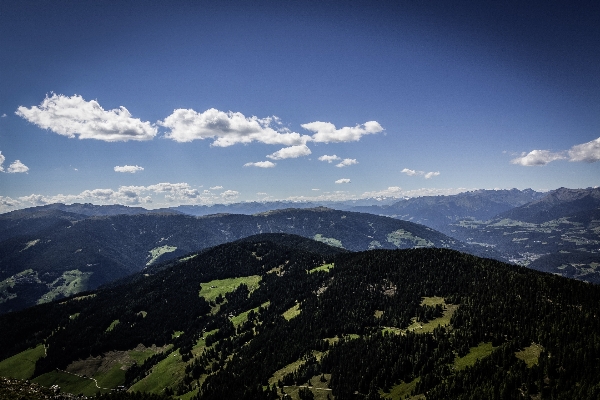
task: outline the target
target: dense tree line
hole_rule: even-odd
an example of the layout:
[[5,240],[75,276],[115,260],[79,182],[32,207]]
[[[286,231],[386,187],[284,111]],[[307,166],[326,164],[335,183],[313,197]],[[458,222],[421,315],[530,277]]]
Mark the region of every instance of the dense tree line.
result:
[[[128,350],[141,343],[147,346],[172,343],[186,361],[185,376],[168,390],[179,396],[198,386],[197,400],[230,398],[251,399],[275,399],[282,395],[268,381],[275,371],[301,359],[298,369],[284,376],[279,385],[303,385],[316,376],[332,375],[327,383],[336,399],[379,399],[379,391],[419,378],[414,394],[425,393],[428,399],[455,398],[520,398],[538,394],[545,398],[596,398],[600,373],[600,287],[443,249],[380,250],[357,253],[327,254],[296,249],[291,238],[279,237],[278,242],[256,239],[214,247],[187,261],[168,264],[148,276],[138,276],[134,282],[104,289],[92,297],[47,305],[0,317],[0,336],[7,355],[45,340],[48,356],[37,361],[36,374],[111,350]],[[261,275],[261,285],[252,292],[244,285],[218,299],[219,311],[213,314],[211,305],[198,295],[201,282],[248,275]],[[414,317],[423,323],[441,315],[443,307],[422,305],[422,298],[438,295],[458,307],[451,320],[451,327],[438,327],[431,333],[383,333],[385,328],[406,329]],[[453,362],[481,342],[491,342],[495,348],[491,355],[464,370],[454,371]],[[166,356],[163,352],[127,370],[127,385],[143,378],[150,368]],[[514,353],[535,342],[544,348],[538,363],[529,369]],[[254,309],[244,322],[235,327],[229,317]],[[195,358],[191,350],[201,336],[208,346]],[[335,265],[328,271],[306,273],[327,261]],[[290,319],[283,318],[284,312],[296,306],[301,313]],[[5,328],[7,323],[14,323],[14,331]],[[174,331],[185,332],[173,339]],[[112,330],[106,330],[116,320]]]

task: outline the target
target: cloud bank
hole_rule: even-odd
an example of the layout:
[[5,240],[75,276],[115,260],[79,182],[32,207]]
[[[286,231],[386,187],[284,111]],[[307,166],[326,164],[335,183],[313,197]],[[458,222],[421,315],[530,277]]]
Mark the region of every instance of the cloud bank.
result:
[[18,107],[16,114],[39,127],[73,139],[78,135],[79,139],[93,139],[111,142],[132,140],[141,141],[154,139],[158,129],[149,122],[143,122],[139,119],[133,118],[125,107],[111,110],[104,110],[96,100],[86,101],[78,94],[70,97],[53,93],[50,97],[46,96],[40,105],[27,108],[22,106]]

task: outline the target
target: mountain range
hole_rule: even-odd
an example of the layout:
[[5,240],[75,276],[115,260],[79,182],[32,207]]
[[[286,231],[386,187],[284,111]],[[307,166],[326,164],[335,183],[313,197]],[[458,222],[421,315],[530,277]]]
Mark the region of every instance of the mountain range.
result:
[[[511,262],[543,271],[600,284],[600,188],[572,189],[561,188],[547,193],[524,190],[479,190],[451,196],[431,196],[397,201],[391,204],[372,205],[373,202],[390,203],[390,199],[368,199],[369,207],[351,202],[332,204],[345,210],[335,210],[319,207],[290,209],[287,202],[253,203],[207,206],[182,206],[171,209],[147,210],[140,207],[54,204],[26,209],[0,215],[0,313],[23,308],[98,287],[163,261],[182,257],[188,253],[263,232],[282,232],[300,235],[353,251],[381,248],[442,247]],[[236,214],[189,215],[219,210],[235,211]],[[316,204],[302,203],[295,206],[308,207]]]
[[[325,208],[276,210],[254,215],[225,214],[197,217],[170,212],[146,212],[136,208],[128,214],[111,214],[110,209],[99,211],[92,207],[73,205],[74,211],[87,210],[92,216],[65,211],[71,206],[34,208],[0,215],[0,231],[3,239],[0,243],[0,312],[8,312],[94,288],[143,269],[159,261],[180,257],[192,252],[259,233],[272,232],[292,233],[353,251],[381,248],[393,249],[397,248],[430,247],[450,248],[482,255],[494,256],[494,250],[462,243],[430,228],[410,222],[370,214],[333,210]],[[121,207],[116,207],[114,212],[121,212]]]
[[419,399],[502,399],[523,398],[596,399],[600,393],[600,287],[448,249],[432,248],[351,252],[303,237],[284,234],[261,234],[192,253],[183,258],[155,265],[107,287],[0,316],[0,376],[20,379],[65,392],[87,395],[105,393],[103,399],[177,398],[182,399]]

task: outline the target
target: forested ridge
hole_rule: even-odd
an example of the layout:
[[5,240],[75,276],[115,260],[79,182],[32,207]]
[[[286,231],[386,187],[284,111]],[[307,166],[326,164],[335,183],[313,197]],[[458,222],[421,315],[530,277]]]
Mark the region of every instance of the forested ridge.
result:
[[[328,390],[318,394],[337,399],[379,399],[400,384],[412,383],[412,395],[422,394],[428,399],[518,399],[523,398],[594,399],[600,397],[600,287],[446,249],[374,250],[353,253],[337,251],[291,235],[260,235],[253,238],[219,246],[155,269],[150,273],[98,291],[0,316],[0,360],[43,343],[47,354],[36,361],[34,377],[68,368],[74,361],[115,351],[128,351],[139,345],[164,347],[164,351],[128,367],[121,383],[133,391],[170,357],[181,357],[181,376],[162,387],[162,394],[180,396],[187,394],[199,399],[248,398],[283,398],[291,387],[313,386],[320,379]],[[201,284],[223,279],[256,276],[259,282],[254,288],[243,283],[215,298],[202,297]],[[457,362],[466,358],[481,344],[488,344],[491,352],[463,367]],[[541,351],[525,361],[516,355],[534,346]],[[430,321],[440,321],[443,316],[449,317],[449,324],[421,330]],[[304,399],[316,395],[308,388],[301,388],[297,395]]]

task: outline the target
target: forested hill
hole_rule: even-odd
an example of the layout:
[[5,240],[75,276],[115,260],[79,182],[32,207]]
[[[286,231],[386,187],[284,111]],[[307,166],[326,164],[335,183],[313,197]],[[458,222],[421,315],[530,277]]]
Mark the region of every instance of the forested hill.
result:
[[[47,207],[4,214],[0,220],[0,231],[7,237],[0,242],[0,313],[11,311],[92,289],[165,260],[174,259],[189,253],[256,234],[274,232],[296,234],[352,251],[374,248],[446,247],[482,255],[494,256],[493,250],[465,244],[424,226],[404,221],[362,213],[336,211],[324,208],[279,210],[255,215],[226,214],[198,217],[169,213],[139,213],[135,210],[128,214],[97,216],[87,216]],[[96,207],[83,207],[91,213],[101,213]]]
[[[371,250],[355,253],[330,251],[290,236],[277,238],[271,234],[221,245],[160,268],[130,283],[0,316],[1,357],[0,374],[16,362],[30,362],[31,369],[22,368],[22,378],[45,384],[59,384],[63,390],[98,391],[90,377],[104,387],[123,385],[131,392],[140,391],[199,399],[275,399],[290,396],[294,399],[322,398],[353,399],[405,398],[448,399],[515,399],[524,398],[597,399],[600,392],[600,287],[446,249]],[[303,250],[295,248],[305,242]]]

